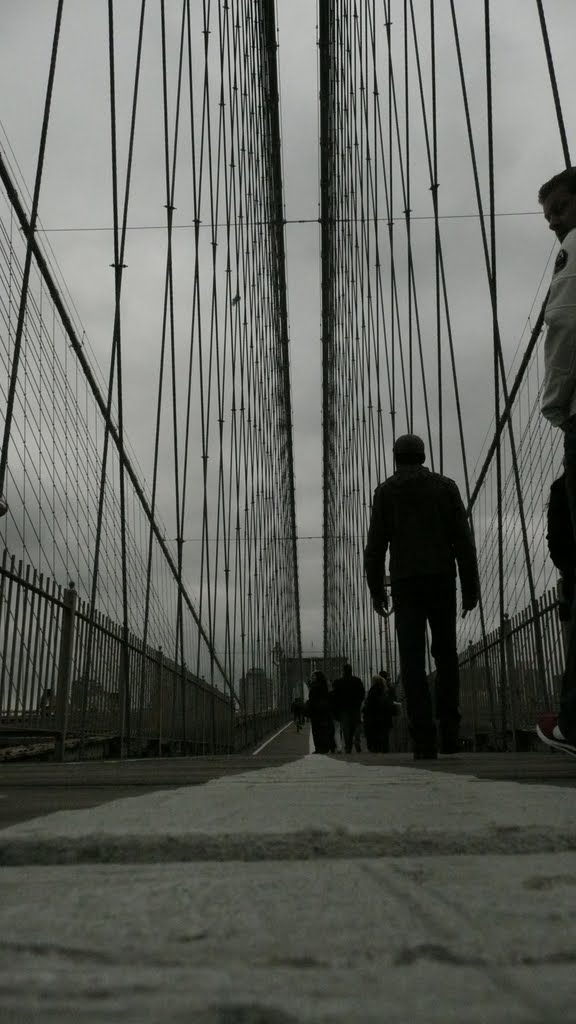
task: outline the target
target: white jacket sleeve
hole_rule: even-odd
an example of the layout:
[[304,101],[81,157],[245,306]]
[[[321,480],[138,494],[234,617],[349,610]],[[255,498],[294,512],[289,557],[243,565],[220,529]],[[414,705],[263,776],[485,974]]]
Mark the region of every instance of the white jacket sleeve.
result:
[[545,376],[541,407],[542,414],[555,426],[559,426],[576,412],[576,230],[572,230],[566,237],[557,257],[544,319],[548,328],[544,345]]

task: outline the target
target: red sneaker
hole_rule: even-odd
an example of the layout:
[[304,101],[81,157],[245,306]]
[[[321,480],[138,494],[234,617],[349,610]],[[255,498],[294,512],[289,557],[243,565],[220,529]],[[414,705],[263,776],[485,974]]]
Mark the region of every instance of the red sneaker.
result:
[[576,745],[565,739],[561,739],[554,735],[554,731],[558,724],[558,714],[547,713],[539,718],[536,727],[536,732],[541,741],[552,748],[560,750],[571,756],[576,757]]

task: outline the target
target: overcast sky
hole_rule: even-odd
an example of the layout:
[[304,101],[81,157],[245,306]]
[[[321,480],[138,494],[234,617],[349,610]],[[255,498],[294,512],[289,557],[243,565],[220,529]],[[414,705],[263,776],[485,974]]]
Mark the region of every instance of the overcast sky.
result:
[[[302,618],[304,650],[321,648],[321,539],[322,528],[319,252],[316,10],[314,0],[278,0],[286,219],[311,221],[286,226]],[[497,210],[504,215],[498,219],[499,312],[507,363],[526,342],[527,317],[537,296],[543,297],[553,241],[538,211],[536,195],[540,183],[562,168],[562,154],[539,31],[536,4],[521,0],[493,3],[493,41]],[[477,221],[454,216],[474,214],[476,208],[447,2],[437,3],[440,209],[443,217],[442,230],[470,462],[473,468],[491,423],[492,342],[489,303]],[[45,228],[92,228],[110,226],[106,4],[87,0],[65,3],[61,46],[40,211]],[[52,0],[0,0],[0,119],[29,188],[33,185],[40,121],[56,2]],[[132,232],[126,257],[130,267],[125,303],[127,431],[146,476],[151,470],[149,409],[155,378],[154,340],[149,339],[148,323],[156,317],[163,256],[161,232]],[[110,273],[111,234],[96,231],[50,232],[49,239],[103,373],[109,357],[113,303]],[[135,225],[164,223],[161,143],[158,132],[161,116],[156,3],[150,2],[151,24],[146,53],[130,222]],[[549,0],[545,5],[569,140],[576,146],[575,78],[576,4],[571,0]],[[486,204],[487,196],[482,5],[459,0],[458,10]],[[128,113],[138,7],[136,0],[116,4],[119,106],[121,118]],[[413,221],[419,289],[425,314],[433,297],[433,265],[430,221]],[[421,122],[415,117],[413,218],[430,216],[432,209],[423,154]],[[447,437],[445,470],[462,484],[462,473],[453,429]],[[167,0],[171,47],[177,39],[180,3]],[[392,1],[392,14],[399,47],[403,3]],[[378,31],[384,55],[384,4],[376,3]],[[415,0],[420,25],[427,24],[428,0]],[[176,219],[190,223],[190,211],[180,197]],[[169,520],[169,503],[159,498],[163,516]],[[383,59],[381,86],[385,84],[386,70]]]

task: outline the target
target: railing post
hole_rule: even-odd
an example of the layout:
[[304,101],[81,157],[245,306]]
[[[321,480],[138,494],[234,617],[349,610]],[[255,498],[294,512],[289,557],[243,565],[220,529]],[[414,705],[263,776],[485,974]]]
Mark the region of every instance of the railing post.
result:
[[122,630],[122,638],[120,650],[118,692],[119,690],[120,738],[120,759],[130,755],[131,735],[131,699],[130,676],[130,655],[125,626]]
[[[571,617],[568,621],[560,620],[561,624],[561,632],[564,657],[564,661],[566,661],[569,645]],[[564,585],[562,577],[560,577],[557,582],[556,591],[557,600],[559,605],[564,603]]]
[[162,739],[163,717],[163,679],[164,675],[163,670],[163,648],[159,647],[158,653],[157,672],[157,689],[158,711],[158,756],[162,757]]
[[217,754],[217,736],[216,713],[216,695],[212,686],[210,696],[210,722],[211,744],[211,750],[212,754]]
[[534,638],[536,653],[537,666],[540,692],[545,706],[547,706],[548,696],[546,678],[546,664],[544,654],[544,649],[541,625],[541,613],[540,604],[535,595],[531,603],[531,607],[534,626]]
[[182,733],[180,747],[180,753],[182,754],[186,751],[188,731],[187,728],[186,705],[186,699],[188,684],[188,670],[185,661],[182,661],[180,667],[181,689],[182,711]]
[[77,594],[74,583],[70,582],[69,587],[65,589],[63,597],[62,614],[55,708],[56,727],[60,730],[55,743],[55,760],[64,761],[68,717],[70,684],[74,643],[75,617]]
[[230,703],[229,732],[229,748],[228,753],[235,753],[236,749],[235,710],[234,700],[231,698]]
[[476,678],[475,680],[476,668],[476,656],[474,652],[474,645],[472,641],[469,641],[468,649],[469,663],[469,671],[471,700],[473,731],[473,752],[477,752],[478,715],[477,710]]
[[517,709],[516,698],[517,674],[515,662],[511,624],[509,614],[504,614],[504,629],[506,660],[506,672],[508,683],[508,687],[510,699],[511,724],[513,740],[513,750],[518,751],[517,724]]

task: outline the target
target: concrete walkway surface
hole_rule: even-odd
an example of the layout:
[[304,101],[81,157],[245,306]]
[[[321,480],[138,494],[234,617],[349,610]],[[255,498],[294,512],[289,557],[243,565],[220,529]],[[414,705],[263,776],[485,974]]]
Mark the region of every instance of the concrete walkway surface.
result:
[[576,1019],[576,834],[573,790],[561,787],[480,780],[472,776],[405,766],[365,765],[322,756],[304,756],[291,763],[216,779],[204,785],[150,793],[85,810],[58,812],[1,831],[0,1020],[16,1024],[117,1022],[199,1022],[203,1024],[341,1024],[405,1024],[555,1024]]

